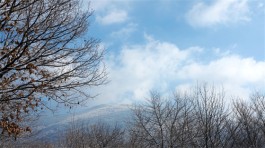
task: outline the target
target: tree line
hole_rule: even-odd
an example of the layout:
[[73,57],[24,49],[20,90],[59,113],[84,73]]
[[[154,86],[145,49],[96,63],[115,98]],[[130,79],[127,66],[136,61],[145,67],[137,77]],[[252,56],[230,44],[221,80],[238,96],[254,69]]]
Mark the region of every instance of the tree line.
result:
[[[214,87],[207,85],[202,85],[184,93],[176,92],[172,95],[166,98],[161,96],[158,92],[152,92],[145,103],[135,104],[131,109],[133,114],[129,121],[124,121],[128,126],[122,127],[101,122],[96,124],[72,123],[69,127],[60,137],[56,143],[36,143],[31,147],[60,147],[79,148],[83,147],[100,148],[106,147],[113,148],[167,148],[190,147],[204,147],[209,148],[217,147],[230,148],[228,147],[253,148],[264,147],[265,143],[265,95],[260,93],[253,93],[248,100],[233,99],[231,102],[226,102],[224,90],[218,90]],[[26,142],[25,147],[32,146]]]

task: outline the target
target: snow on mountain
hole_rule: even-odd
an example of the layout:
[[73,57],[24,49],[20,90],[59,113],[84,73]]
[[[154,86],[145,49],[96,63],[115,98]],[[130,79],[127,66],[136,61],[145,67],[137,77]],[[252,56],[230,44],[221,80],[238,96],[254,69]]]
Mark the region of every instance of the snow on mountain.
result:
[[78,112],[74,112],[66,114],[57,115],[53,116],[54,115],[47,116],[42,119],[40,119],[39,125],[34,129],[36,134],[34,134],[33,139],[36,140],[49,141],[53,141],[58,140],[59,137],[63,132],[64,131],[70,126],[73,121],[77,123],[92,124],[99,122],[103,122],[112,125],[116,124],[122,127],[126,127],[126,121],[130,120],[131,114],[130,105],[123,104],[115,105],[108,105],[104,104],[106,105],[100,105],[89,108]]

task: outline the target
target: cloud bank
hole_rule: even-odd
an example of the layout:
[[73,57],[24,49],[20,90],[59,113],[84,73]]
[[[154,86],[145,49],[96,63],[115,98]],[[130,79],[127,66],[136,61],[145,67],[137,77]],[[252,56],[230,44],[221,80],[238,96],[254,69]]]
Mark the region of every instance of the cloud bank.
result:
[[[225,51],[216,52],[213,50],[208,50],[201,47],[192,47],[185,49],[180,49],[177,45],[167,42],[156,40],[146,34],[146,44],[128,45],[123,46],[119,54],[113,54],[107,59],[106,63],[108,68],[110,83],[104,87],[100,88],[101,96],[104,100],[117,100],[121,101],[128,100],[133,101],[142,100],[148,96],[150,90],[157,90],[163,93],[167,93],[179,89],[185,90],[199,82],[205,82],[214,83],[215,85],[224,87],[228,97],[235,96],[246,98],[253,90],[260,90],[264,91],[265,85],[265,61],[257,61],[250,57],[240,57],[239,55],[229,54]],[[203,59],[208,56],[214,57],[203,60]]]

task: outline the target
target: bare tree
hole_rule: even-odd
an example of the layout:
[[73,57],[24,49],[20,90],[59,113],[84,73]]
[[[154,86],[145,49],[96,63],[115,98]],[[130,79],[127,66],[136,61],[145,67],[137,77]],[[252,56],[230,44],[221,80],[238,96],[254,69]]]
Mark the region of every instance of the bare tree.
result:
[[88,146],[88,138],[89,128],[83,123],[79,124],[81,123],[72,122],[70,125],[70,127],[65,131],[67,132],[60,133],[61,140],[59,145],[61,147],[76,148],[74,147],[84,148],[87,144]]
[[208,84],[204,84],[196,87],[193,99],[194,99],[195,113],[194,113],[196,117],[196,131],[197,131],[196,135],[197,135],[195,140],[197,147],[227,147],[225,139],[226,140],[227,140],[226,136],[226,125],[229,114],[227,109],[229,109],[225,107],[224,99],[225,95],[223,90],[218,91],[215,87],[207,85]]
[[23,131],[29,131],[30,127],[24,127],[20,124],[23,119],[23,115],[33,111],[38,111],[45,100],[53,100],[59,103],[63,103],[66,105],[78,104],[82,101],[92,97],[89,93],[83,91],[82,86],[97,86],[104,83],[106,76],[104,68],[102,64],[103,51],[99,49],[98,41],[94,39],[83,36],[87,30],[89,19],[92,13],[88,11],[81,11],[78,0],[1,0],[0,3],[0,104],[0,127],[2,130],[2,134],[12,135],[16,137]]
[[229,108],[225,106],[224,99],[224,90],[218,90],[214,87],[205,84],[196,87],[196,89],[188,91],[184,94],[179,93],[175,93],[173,97],[166,99],[161,98],[160,93],[151,93],[151,97],[146,104],[136,106],[133,110],[134,114],[129,131],[130,135],[130,142],[133,147],[159,147],[161,148],[168,147],[231,147],[236,144],[231,140],[233,135],[237,129],[233,120],[229,117],[230,115]]
[[92,125],[84,124],[72,124],[72,125],[63,136],[63,139],[60,146],[64,147],[73,148],[79,147],[80,148],[90,147],[97,148],[102,148],[106,147],[113,148],[118,148],[123,147],[124,143],[124,133],[125,131],[116,124],[115,126],[111,126],[107,124],[102,122],[98,122],[98,123]]
[[262,137],[262,142],[265,143],[265,94],[264,94],[257,92],[253,94],[250,98],[252,102],[252,108],[255,114],[256,118],[255,124],[256,123],[260,130],[257,130],[261,132],[262,133],[260,133],[263,138]]
[[129,132],[131,136],[130,139],[130,143],[133,145],[139,145],[142,147],[162,147],[160,148],[169,147],[188,147],[192,145],[191,140],[193,137],[193,119],[191,115],[192,105],[187,96],[181,96],[177,93],[170,99],[162,99],[158,93],[151,93],[151,97],[146,104],[137,106],[133,109],[134,115],[131,123]]
[[89,146],[91,147],[100,148],[107,147],[111,147],[116,148],[123,147],[124,141],[124,130],[116,124],[113,128],[109,125],[103,123],[99,123],[94,125],[93,125],[89,128],[91,129]]
[[232,137],[238,147],[263,147],[265,142],[264,127],[265,129],[264,120],[265,120],[264,115],[265,112],[262,108],[264,101],[264,96],[260,96],[259,94],[256,94],[251,97],[252,99],[252,103],[249,101],[236,101],[234,104],[234,116],[235,120],[234,123],[237,127]]

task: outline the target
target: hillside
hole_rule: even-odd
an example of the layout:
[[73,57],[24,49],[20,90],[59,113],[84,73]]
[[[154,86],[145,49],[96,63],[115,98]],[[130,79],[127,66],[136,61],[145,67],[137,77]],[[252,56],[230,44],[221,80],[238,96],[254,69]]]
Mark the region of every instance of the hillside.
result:
[[110,105],[102,104],[104,105],[99,105],[77,112],[68,112],[68,114],[56,114],[48,116],[41,117],[39,122],[37,126],[33,129],[34,131],[33,135],[28,139],[36,141],[41,141],[52,142],[58,140],[59,136],[74,122],[76,123],[93,124],[98,122],[102,122],[107,123],[110,125],[118,124],[119,126],[124,127],[126,123],[126,121],[130,119],[131,113],[130,106],[125,104],[117,105]]

